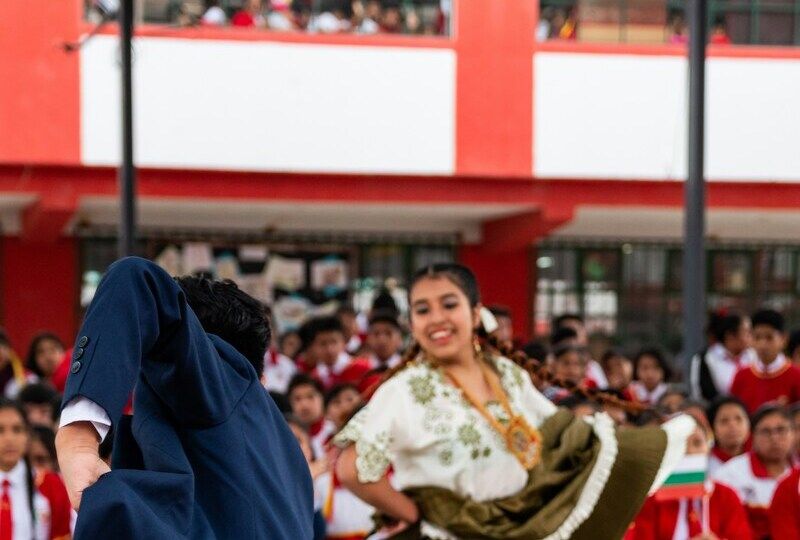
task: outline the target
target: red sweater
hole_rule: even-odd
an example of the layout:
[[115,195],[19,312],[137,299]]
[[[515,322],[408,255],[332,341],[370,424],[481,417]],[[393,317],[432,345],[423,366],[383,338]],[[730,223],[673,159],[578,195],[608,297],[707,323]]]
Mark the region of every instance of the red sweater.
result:
[[795,469],[793,473],[780,482],[773,497],[769,512],[772,537],[777,540],[800,540],[800,469]]
[[[752,536],[746,512],[737,494],[730,488],[722,484],[714,483],[709,503],[709,525],[712,531],[722,540],[751,540]],[[649,497],[625,538],[632,540],[673,540],[679,516],[679,501],[675,500],[667,501],[656,501],[654,497]],[[686,516],[687,520],[694,522],[694,527],[702,527],[702,517],[693,510],[689,510]],[[691,509],[695,506],[693,501],[689,501]]]
[[47,499],[50,505],[50,533],[49,538],[52,540],[65,540],[70,538],[71,506],[65,486],[58,474],[51,472],[45,473],[38,473],[35,478],[36,487],[38,488],[39,493]]
[[786,405],[800,401],[800,369],[786,362],[780,369],[773,373],[766,373],[760,370],[757,364],[743,368],[737,372],[731,387],[731,394],[742,400],[751,414],[764,404],[768,402],[776,401]]

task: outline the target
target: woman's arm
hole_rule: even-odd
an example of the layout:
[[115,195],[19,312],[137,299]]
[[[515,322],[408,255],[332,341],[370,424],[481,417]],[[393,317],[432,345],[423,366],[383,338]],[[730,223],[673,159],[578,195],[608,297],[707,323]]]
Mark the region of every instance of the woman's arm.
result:
[[343,486],[367,503],[373,506],[378,510],[396,519],[410,523],[414,523],[419,520],[419,513],[414,501],[402,493],[395,490],[390,484],[386,475],[377,482],[371,483],[363,483],[359,481],[356,466],[356,453],[354,444],[343,450],[337,461],[336,468],[336,474]]

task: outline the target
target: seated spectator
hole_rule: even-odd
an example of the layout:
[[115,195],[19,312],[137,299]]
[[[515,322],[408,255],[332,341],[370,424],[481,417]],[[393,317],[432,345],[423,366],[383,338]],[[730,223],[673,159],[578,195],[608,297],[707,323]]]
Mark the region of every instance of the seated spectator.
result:
[[270,392],[285,393],[291,378],[296,374],[297,368],[295,364],[292,360],[281,354],[274,348],[269,348],[265,354],[264,363],[264,385]]
[[[648,498],[635,520],[633,528],[625,538],[636,540],[712,539],[749,540],[753,538],[746,512],[739,497],[734,490],[720,483],[708,481],[706,485],[708,500],[708,526],[712,535],[703,536],[703,497],[691,498],[687,497],[674,500],[660,500],[657,494]],[[713,436],[701,417],[695,430],[687,443],[687,455],[706,455],[709,450],[709,442]]]
[[2,329],[0,329],[0,395],[10,399],[15,399],[21,388],[29,383],[37,380],[36,376],[25,369],[21,361],[13,349],[10,341],[8,337]]
[[236,12],[231,19],[231,25],[238,27],[265,27],[265,20],[262,13],[262,4],[261,0],[245,0],[242,9]]
[[319,381],[307,375],[298,374],[290,381],[287,392],[287,396],[293,416],[307,429],[311,440],[311,447],[316,459],[325,456],[327,444],[336,431],[335,424],[325,418],[324,401],[324,391]]
[[55,428],[55,424],[54,413],[59,405],[60,397],[57,392],[47,385],[39,383],[32,383],[23,388],[18,397],[19,402],[26,414],[28,422],[33,425],[38,425],[51,428]]
[[562,343],[554,349],[553,376],[557,384],[545,388],[544,395],[552,401],[557,402],[569,395],[569,387],[582,385],[588,388],[595,388],[598,386],[590,379],[586,379],[586,362],[585,357],[581,354],[576,346]]
[[345,350],[345,331],[339,318],[333,317],[317,317],[306,322],[301,329],[301,337],[303,341],[303,351],[307,362],[309,366],[313,365],[310,374],[321,382],[325,390],[330,390],[333,386],[342,383],[360,384],[365,375],[370,371],[370,365],[365,359],[353,359]]
[[[356,0],[352,2],[353,12],[352,27],[357,33],[364,34],[375,34],[379,32],[380,27],[377,21],[380,17],[381,9],[380,1],[370,0],[366,3],[362,0]],[[377,19],[369,16],[369,13],[374,13],[375,10],[373,4],[377,4]]]
[[40,382],[52,385],[52,379],[54,374],[64,359],[65,348],[62,342],[55,334],[48,332],[44,332],[36,335],[33,339],[30,346],[26,362],[26,367],[28,371],[36,375]]
[[[633,364],[631,360],[621,352],[614,349],[609,349],[602,357],[600,363],[606,376],[608,383],[608,388],[625,392],[628,390],[633,378]],[[626,396],[627,399],[631,399],[633,395]]]
[[751,421],[753,433],[752,450],[728,461],[715,472],[714,479],[733,488],[745,505],[748,513],[748,518],[756,540],[768,540],[770,533],[768,509],[778,483],[791,472],[789,457],[794,445],[794,433],[788,411],[784,408],[776,405],[766,405],[755,413]]
[[219,5],[219,0],[205,0],[205,11],[201,18],[201,24],[205,26],[223,26],[227,24],[227,17],[223,9]]
[[321,3],[321,13],[312,19],[310,26],[311,31],[329,34],[348,32],[351,30],[352,6],[349,0],[327,0]]
[[4,491],[4,497],[8,497],[5,509],[0,508],[0,522],[8,522],[8,538],[28,539],[33,538],[37,539],[70,537],[71,506],[66,489],[57,473],[43,471],[38,473],[29,467],[24,457],[28,447],[29,429],[23,410],[12,402],[3,399],[0,403],[0,446],[3,450],[0,454],[0,477],[11,484]]
[[271,0],[271,10],[266,19],[267,27],[272,30],[281,31],[291,31],[295,29],[293,18],[290,8],[291,0]]
[[715,19],[711,32],[710,41],[711,44],[720,45],[727,45],[731,44],[731,40],[727,33],[725,20],[724,17],[718,16]]
[[786,354],[791,363],[796,366],[800,368],[800,329],[793,331],[790,335],[788,341],[786,350]]
[[296,0],[291,3],[291,14],[293,22],[295,28],[302,31],[308,31],[312,18],[312,11],[310,2]]
[[577,34],[578,22],[576,8],[572,7],[567,12],[566,17],[558,33],[558,38],[562,40],[577,40]]
[[370,317],[366,341],[367,347],[370,352],[367,358],[372,370],[384,371],[397,366],[401,363],[402,331],[400,324],[392,312],[384,311],[373,311]]
[[402,33],[404,25],[403,15],[400,8],[399,2],[393,1],[385,1],[380,23],[381,33],[395,34]]
[[791,365],[783,353],[786,342],[784,331],[784,317],[777,312],[772,310],[762,310],[753,315],[752,320],[754,343],[757,358],[752,365],[738,370],[731,387],[731,394],[737,397],[744,403],[751,414],[766,403],[774,401],[782,405],[788,405],[800,400],[800,368]]
[[796,468],[793,473],[782,480],[777,487],[770,506],[769,516],[772,536],[772,540],[800,540],[800,468]]
[[[608,388],[608,383],[601,365],[588,354],[589,339],[583,319],[580,315],[572,313],[568,313],[555,318],[552,325],[554,336],[563,328],[572,329],[575,333],[576,344],[581,348],[583,354],[586,356],[588,377],[592,379],[600,388]],[[551,343],[551,346],[555,347],[556,343]]]
[[357,388],[351,384],[346,383],[335,386],[325,397],[325,417],[333,423],[337,432],[344,427],[345,423],[350,419],[354,412],[362,403],[360,394]]
[[30,439],[27,454],[29,462],[39,474],[51,472],[58,472],[58,464],[55,443],[55,433],[51,428],[39,425],[32,425],[30,431]]
[[722,465],[734,458],[745,453],[750,435],[750,422],[746,408],[737,398],[730,396],[723,396],[713,402],[708,411],[708,418],[713,430],[714,440],[714,445],[711,450],[709,462],[709,474],[713,475]]
[[667,383],[672,377],[672,369],[663,353],[659,350],[654,348],[647,348],[639,352],[634,359],[634,380],[630,387],[635,399],[646,404],[656,404],[668,389]]
[[717,396],[729,394],[734,377],[739,369],[751,365],[755,360],[755,352],[751,347],[752,334],[750,318],[735,314],[722,314],[716,313],[711,316],[709,331],[715,341],[705,352],[694,356],[691,361],[690,380],[693,398],[712,402]]
[[685,44],[689,42],[688,33],[685,19],[682,13],[678,12],[675,12],[668,23],[669,26],[668,31],[668,43],[673,44]]
[[685,390],[679,385],[667,385],[667,389],[661,396],[656,404],[655,404],[658,411],[668,415],[674,414],[684,409],[688,396]]
[[278,348],[280,353],[294,361],[296,360],[302,348],[302,341],[298,332],[296,331],[289,331],[282,334],[279,339]]

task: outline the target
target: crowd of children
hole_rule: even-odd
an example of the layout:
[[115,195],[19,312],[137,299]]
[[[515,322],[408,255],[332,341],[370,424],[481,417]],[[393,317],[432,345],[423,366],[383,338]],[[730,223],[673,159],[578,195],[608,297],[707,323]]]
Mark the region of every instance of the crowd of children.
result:
[[[564,315],[553,321],[550,338],[529,343],[522,348],[528,356],[548,364],[554,380],[541,389],[548,398],[582,416],[606,411],[621,428],[657,424],[675,412],[685,412],[697,419],[698,429],[690,444],[689,453],[707,456],[706,497],[663,501],[651,496],[625,537],[632,540],[679,539],[800,539],[799,487],[795,467],[800,466],[800,368],[791,361],[800,347],[800,334],[787,338],[783,316],[772,310],[762,310],[749,317],[727,313],[713,315],[709,323],[709,347],[694,358],[685,383],[664,352],[650,346],[630,356],[617,349],[608,350],[597,362],[589,355],[587,333],[579,315]],[[344,308],[338,315],[309,320],[299,331],[282,335],[269,355],[279,360],[266,365],[265,376],[276,402],[282,405],[307,456],[314,478],[319,528],[321,538],[364,538],[373,527],[371,509],[340,485],[333,468],[338,452],[329,441],[368,398],[383,373],[400,363],[405,333],[396,310],[373,309],[362,332],[352,311]],[[591,392],[574,392],[575,387],[602,391],[645,406],[639,415],[612,404],[593,401]],[[498,321],[498,338],[513,341],[509,312],[499,306],[492,309]],[[270,379],[287,380],[287,365],[292,374],[284,389],[271,384]]]
[[[800,539],[800,485],[797,470],[800,459],[800,333],[787,334],[783,317],[773,310],[762,310],[749,317],[732,313],[717,313],[709,319],[708,347],[693,359],[684,383],[665,354],[657,348],[645,348],[631,355],[611,348],[596,361],[589,354],[587,332],[579,315],[564,315],[554,320],[549,338],[532,342],[521,348],[530,357],[548,365],[554,379],[540,389],[548,399],[583,416],[605,410],[620,427],[657,424],[671,414],[683,411],[697,419],[698,428],[688,452],[708,456],[706,496],[667,501],[650,498],[628,531],[628,539]],[[384,373],[400,364],[406,335],[399,311],[391,305],[374,308],[365,318],[344,307],[335,315],[310,319],[300,328],[277,337],[265,357],[264,385],[283,412],[307,459],[314,480],[317,538],[365,538],[373,526],[373,509],[344,488],[334,472],[338,451],[330,441],[371,395]],[[55,334],[43,333],[34,338],[25,361],[15,354],[5,334],[0,333],[0,480],[0,540],[22,538],[57,538],[69,535],[71,514],[55,455],[54,434],[69,353]],[[609,402],[595,402],[591,392],[575,392],[575,388],[605,392],[643,406],[638,414]],[[514,342],[509,311],[497,306],[492,310],[498,322],[497,338]]]

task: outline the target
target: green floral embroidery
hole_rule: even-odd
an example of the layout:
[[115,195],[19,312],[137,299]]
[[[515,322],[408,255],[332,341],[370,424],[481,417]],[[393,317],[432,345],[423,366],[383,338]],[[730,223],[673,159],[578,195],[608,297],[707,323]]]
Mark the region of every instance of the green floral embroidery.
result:
[[415,401],[421,405],[425,405],[431,402],[435,396],[435,387],[431,376],[429,375],[421,375],[412,377],[409,379],[409,383],[412,395]]
[[387,450],[390,439],[388,433],[384,431],[376,435],[374,443],[359,439],[356,443],[356,466],[358,473],[358,477],[361,482],[376,482],[382,478],[387,469],[390,464],[390,460],[387,454]]
[[453,451],[450,449],[445,449],[440,451],[438,455],[439,462],[444,466],[448,466],[452,465],[453,461]]
[[423,418],[423,428],[427,431],[431,432],[439,436],[443,436],[449,434],[452,428],[453,413],[449,410],[444,410],[437,408],[427,408]]
[[501,373],[502,383],[507,388],[521,389],[524,383],[523,374],[523,370],[514,364],[511,364],[509,361],[500,360],[496,361],[496,365]]
[[465,424],[458,429],[458,438],[461,443],[469,447],[476,447],[480,445],[481,439],[480,433],[473,425]]

